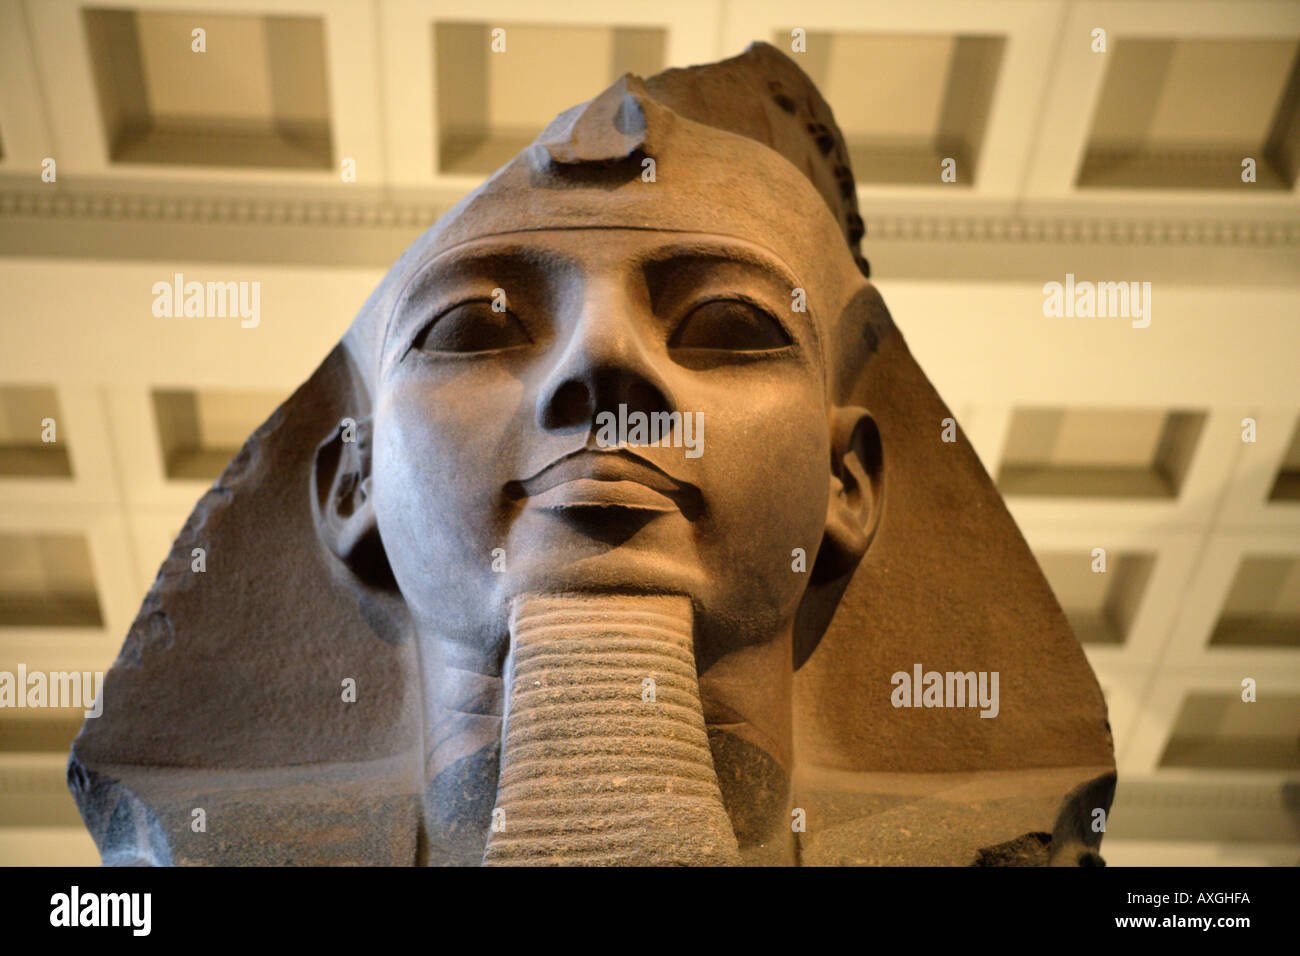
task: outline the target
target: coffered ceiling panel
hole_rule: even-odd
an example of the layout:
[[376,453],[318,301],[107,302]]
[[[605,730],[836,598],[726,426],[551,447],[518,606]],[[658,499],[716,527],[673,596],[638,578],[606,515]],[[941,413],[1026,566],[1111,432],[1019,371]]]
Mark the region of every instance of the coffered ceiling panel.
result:
[[328,89],[321,20],[308,17],[248,16],[90,8],[83,11],[103,124],[113,162],[223,166],[328,168],[332,166]]

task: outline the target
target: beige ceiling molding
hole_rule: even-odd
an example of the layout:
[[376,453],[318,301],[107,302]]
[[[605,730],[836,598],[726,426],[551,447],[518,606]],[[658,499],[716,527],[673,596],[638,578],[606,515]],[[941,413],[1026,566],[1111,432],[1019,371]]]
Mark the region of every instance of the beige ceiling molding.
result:
[[[321,198],[295,198],[187,196],[113,192],[68,193],[24,188],[0,190],[0,217],[194,223],[218,225],[253,224],[420,229],[432,223],[455,202],[397,201],[340,201]],[[1018,216],[980,215],[901,215],[865,216],[868,238],[880,241],[967,241],[975,243],[1036,243],[1222,246],[1291,246],[1300,244],[1300,220],[1147,218],[1084,216],[1036,216],[1032,214]]]
[[220,225],[260,223],[276,225],[369,226],[408,228],[429,225],[450,205],[375,202],[363,203],[308,199],[230,198],[166,196],[114,193],[44,194],[39,190],[0,191],[0,216],[43,218],[106,220],[136,220]]
[[877,217],[866,215],[867,236],[877,240],[966,241],[979,242],[1154,245],[1294,245],[1300,242],[1300,221],[1254,220],[1202,220],[1079,216],[1074,218],[1025,216]]

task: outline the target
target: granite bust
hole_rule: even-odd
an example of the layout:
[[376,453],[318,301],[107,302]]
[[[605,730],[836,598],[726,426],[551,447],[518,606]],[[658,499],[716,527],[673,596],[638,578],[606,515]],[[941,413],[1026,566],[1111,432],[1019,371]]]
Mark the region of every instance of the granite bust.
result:
[[[775,48],[757,43],[738,58],[641,79],[630,75],[556,118],[533,143],[443,217],[398,260],[317,372],[262,426],[192,512],[106,680],[104,716],[87,722],[72,748],[68,780],[106,864],[1095,864],[1115,778],[1109,727],[1097,682],[1024,541],[964,436],[941,440],[949,412],[910,355],[857,251],[864,232],[844,139],[812,82]],[[207,571],[191,571],[192,548],[206,549]]]

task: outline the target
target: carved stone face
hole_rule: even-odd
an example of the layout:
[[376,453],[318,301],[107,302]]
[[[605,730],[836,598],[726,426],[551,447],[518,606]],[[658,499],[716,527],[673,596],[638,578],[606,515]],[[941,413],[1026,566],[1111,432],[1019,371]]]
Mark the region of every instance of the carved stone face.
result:
[[[558,117],[535,142],[442,217],[393,266],[324,363],[251,439],[187,521],[105,684],[105,716],[88,722],[71,753],[69,781],[106,859],[188,862],[549,863],[969,863],[979,850],[1065,832],[1059,857],[1098,843],[1091,816],[1113,793],[1113,757],[1100,690],[1054,598],[969,442],[938,440],[950,412],[915,363],[855,252],[863,231],[845,146],[813,84],[780,52],[761,44],[726,62],[622,81]],[[1007,674],[1008,699],[994,722],[956,708],[904,714],[890,705],[893,671],[938,658],[964,670]],[[197,796],[234,840],[213,840],[188,826]],[[189,557],[197,546],[227,557],[194,576]],[[972,770],[1032,770],[999,776],[982,790]],[[881,520],[887,460],[891,517]],[[340,703],[338,680],[361,692]]]
[[[470,645],[499,660],[511,598],[526,591],[683,593],[692,599],[697,619],[734,646],[770,638],[793,616],[808,576],[794,571],[793,548],[805,550],[809,568],[826,533],[831,452],[822,338],[814,311],[793,310],[792,290],[805,285],[792,266],[758,244],[720,236],[614,228],[537,231],[474,239],[435,256],[417,273],[400,296],[384,343],[374,414],[373,504],[390,565],[421,630]],[[655,445],[610,446],[599,425],[639,414],[678,426]],[[701,656],[723,655],[727,647],[703,647]]]

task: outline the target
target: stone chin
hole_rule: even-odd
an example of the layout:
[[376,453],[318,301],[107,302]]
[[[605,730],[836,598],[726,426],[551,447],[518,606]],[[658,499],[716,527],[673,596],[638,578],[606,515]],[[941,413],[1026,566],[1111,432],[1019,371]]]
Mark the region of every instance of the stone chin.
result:
[[519,568],[504,575],[493,591],[492,620],[506,621],[510,602],[522,593],[546,593],[654,595],[681,595],[691,602],[698,629],[728,628],[732,647],[774,638],[793,618],[790,595],[781,595],[780,603],[747,601],[705,572],[698,564],[647,550],[620,551],[581,557],[566,563],[548,551],[532,561],[525,555],[519,562]]

